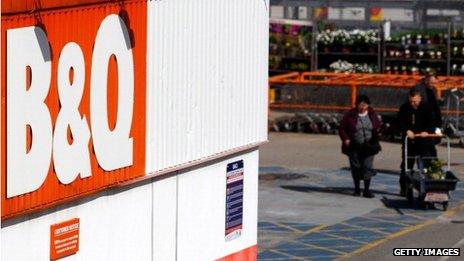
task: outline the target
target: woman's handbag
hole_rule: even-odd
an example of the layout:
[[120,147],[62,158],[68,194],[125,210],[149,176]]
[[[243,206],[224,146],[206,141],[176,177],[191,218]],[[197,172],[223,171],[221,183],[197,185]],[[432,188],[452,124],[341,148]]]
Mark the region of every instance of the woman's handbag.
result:
[[378,139],[373,137],[369,141],[365,142],[362,148],[363,153],[368,156],[370,156],[378,154],[382,149]]

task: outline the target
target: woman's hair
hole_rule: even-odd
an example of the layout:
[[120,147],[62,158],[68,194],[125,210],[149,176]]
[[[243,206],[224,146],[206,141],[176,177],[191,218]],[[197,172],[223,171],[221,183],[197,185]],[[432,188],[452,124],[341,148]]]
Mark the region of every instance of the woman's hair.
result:
[[367,104],[370,104],[370,100],[368,96],[366,95],[358,95],[356,98],[356,105],[358,105],[363,102]]
[[409,92],[409,96],[412,97],[416,96],[417,95],[421,96],[419,95],[421,95],[420,91],[414,88],[411,88]]

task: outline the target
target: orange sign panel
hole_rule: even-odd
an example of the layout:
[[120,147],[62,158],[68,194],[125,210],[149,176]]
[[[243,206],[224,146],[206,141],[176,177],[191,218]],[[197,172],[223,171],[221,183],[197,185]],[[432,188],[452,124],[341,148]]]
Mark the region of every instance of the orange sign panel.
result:
[[328,8],[326,7],[319,7],[314,9],[314,16],[316,20],[323,20],[327,19],[328,15]]
[[381,21],[383,18],[383,9],[379,7],[374,7],[370,9],[370,21]]
[[47,10],[36,9],[32,12],[6,15],[2,14],[1,21],[1,107],[1,145],[1,220],[21,214],[50,207],[124,183],[145,175],[146,89],[147,0],[123,0]]
[[80,224],[79,221],[79,217],[74,219],[53,225],[51,225],[50,230],[50,260],[56,260],[60,258],[74,254],[79,251],[79,228]]

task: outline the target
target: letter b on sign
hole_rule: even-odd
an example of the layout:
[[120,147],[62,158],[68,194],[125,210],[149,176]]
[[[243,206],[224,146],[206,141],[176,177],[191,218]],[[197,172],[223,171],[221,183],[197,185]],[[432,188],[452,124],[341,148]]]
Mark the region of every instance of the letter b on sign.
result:
[[[50,164],[52,148],[52,132],[51,117],[48,109],[44,102],[48,92],[51,80],[51,71],[50,48],[44,31],[37,27],[27,27],[25,28],[7,30],[7,198],[33,191],[39,188],[46,178]],[[31,127],[33,139],[29,153],[27,151],[26,131],[28,126]],[[31,68],[33,76],[28,90],[26,71],[27,65]]]

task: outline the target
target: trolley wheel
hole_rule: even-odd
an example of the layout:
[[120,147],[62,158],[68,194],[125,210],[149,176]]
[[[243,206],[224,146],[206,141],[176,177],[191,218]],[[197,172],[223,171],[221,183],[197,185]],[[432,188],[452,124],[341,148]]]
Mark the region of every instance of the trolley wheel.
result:
[[429,208],[429,206],[427,202],[423,202],[422,205],[422,209],[424,210],[428,210]]
[[442,203],[443,209],[443,211],[446,211],[448,207],[448,202],[444,202]]
[[425,210],[434,209],[434,203],[429,202],[425,202],[424,200],[423,205],[423,209]]

